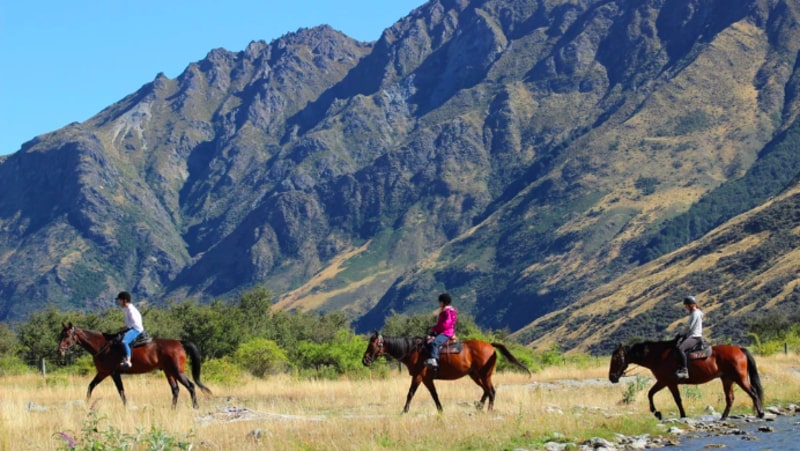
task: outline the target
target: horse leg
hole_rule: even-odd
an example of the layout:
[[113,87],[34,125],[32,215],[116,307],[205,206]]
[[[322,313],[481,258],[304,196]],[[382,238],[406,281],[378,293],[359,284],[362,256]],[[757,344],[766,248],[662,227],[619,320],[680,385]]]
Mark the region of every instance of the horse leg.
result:
[[[493,387],[489,388],[477,374],[471,373],[469,375],[474,382],[483,390],[482,396],[476,407],[481,411],[485,403],[486,399],[490,399],[490,407],[493,403],[493,393],[489,393],[491,389],[493,392]],[[491,408],[487,409],[491,411]]]
[[175,377],[165,371],[165,375],[170,386],[172,395],[172,406],[174,410],[177,406],[177,401],[179,393],[179,389],[178,384]]
[[760,398],[756,389],[750,383],[746,386],[741,382],[737,381],[737,383],[751,398],[754,404],[754,407],[758,415],[758,418],[764,418],[765,415],[763,407],[763,402]]
[[195,389],[194,385],[188,378],[184,373],[178,373],[177,378],[178,382],[180,382],[189,392],[192,400],[193,408],[195,409],[199,409],[199,405],[197,401]]
[[686,416],[684,409],[682,405],[682,401],[679,389],[677,384],[670,384],[668,387],[679,410],[680,416],[681,418],[685,418]]
[[662,414],[658,411],[657,411],[655,407],[653,398],[656,393],[661,390],[667,385],[657,380],[654,386],[649,390],[648,395],[649,404],[650,412],[654,414],[658,420],[662,420]]
[[93,389],[103,380],[108,376],[108,374],[102,373],[97,373],[95,377],[93,379],[88,386],[86,400],[88,404],[89,399],[90,400]]
[[412,379],[410,387],[407,395],[407,399],[405,405],[403,409],[403,413],[407,413],[409,410],[410,403],[421,381],[421,377],[417,376],[411,378]]
[[127,402],[125,394],[121,376],[119,372],[115,372],[111,374],[113,380],[124,405],[127,405]]
[[424,384],[430,393],[436,405],[438,411],[441,413],[443,410],[442,406],[438,397],[438,395],[432,378],[426,378],[422,380]]
[[725,394],[725,399],[726,405],[723,413],[722,414],[721,419],[726,419],[730,411],[734,400],[733,381],[727,378],[722,378],[723,389]]

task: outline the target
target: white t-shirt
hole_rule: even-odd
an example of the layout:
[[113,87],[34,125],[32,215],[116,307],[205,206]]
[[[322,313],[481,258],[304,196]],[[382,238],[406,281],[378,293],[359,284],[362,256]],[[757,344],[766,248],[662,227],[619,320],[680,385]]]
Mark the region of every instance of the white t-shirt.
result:
[[123,308],[125,316],[125,323],[126,327],[134,329],[141,333],[144,330],[142,318],[142,315],[134,305],[129,303]]

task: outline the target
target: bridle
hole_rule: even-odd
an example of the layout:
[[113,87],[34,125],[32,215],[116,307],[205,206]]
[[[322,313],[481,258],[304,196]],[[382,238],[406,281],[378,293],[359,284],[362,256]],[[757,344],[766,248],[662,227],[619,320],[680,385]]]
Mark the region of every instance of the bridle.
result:
[[374,352],[365,354],[364,358],[362,360],[365,365],[369,365],[376,360],[375,359],[383,354],[384,343],[384,339],[382,334],[378,334],[376,338],[376,343],[375,347],[377,348]]
[[620,352],[615,352],[613,358],[618,364],[619,371],[613,375],[618,381],[623,375],[624,377],[628,364],[626,361],[625,349],[621,347],[618,351]]
[[62,338],[59,342],[59,346],[58,351],[60,355],[64,356],[68,350],[74,346],[78,341],[76,327],[71,324],[65,331],[66,336]]

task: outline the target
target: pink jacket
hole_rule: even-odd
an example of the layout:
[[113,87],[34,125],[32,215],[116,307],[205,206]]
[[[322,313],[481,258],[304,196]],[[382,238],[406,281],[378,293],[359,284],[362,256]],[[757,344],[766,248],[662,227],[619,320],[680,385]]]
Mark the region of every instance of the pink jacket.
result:
[[455,334],[455,328],[457,320],[457,313],[456,309],[449,305],[446,305],[439,314],[437,324],[431,329],[436,335],[440,334],[444,334],[452,338]]

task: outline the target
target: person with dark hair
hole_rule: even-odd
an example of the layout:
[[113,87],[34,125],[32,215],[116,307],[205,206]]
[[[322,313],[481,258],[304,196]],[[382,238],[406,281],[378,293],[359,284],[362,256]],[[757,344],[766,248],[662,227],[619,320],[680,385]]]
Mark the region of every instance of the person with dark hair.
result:
[[428,367],[438,368],[439,348],[455,335],[455,328],[457,321],[457,310],[451,305],[452,301],[451,296],[447,293],[441,293],[438,298],[440,309],[437,323],[428,334],[434,338],[428,342],[429,357],[425,363]]
[[695,296],[686,296],[683,301],[684,306],[689,312],[689,318],[685,326],[680,332],[676,344],[677,353],[679,358],[680,367],[675,374],[680,379],[689,379],[688,371],[687,352],[702,342],[703,324],[704,314],[699,308]]
[[142,316],[138,309],[131,303],[131,295],[126,291],[121,291],[118,295],[116,300],[121,308],[123,308],[125,317],[125,325],[122,341],[125,352],[125,357],[121,364],[122,368],[132,368],[131,355],[131,350],[130,345],[144,330]]

